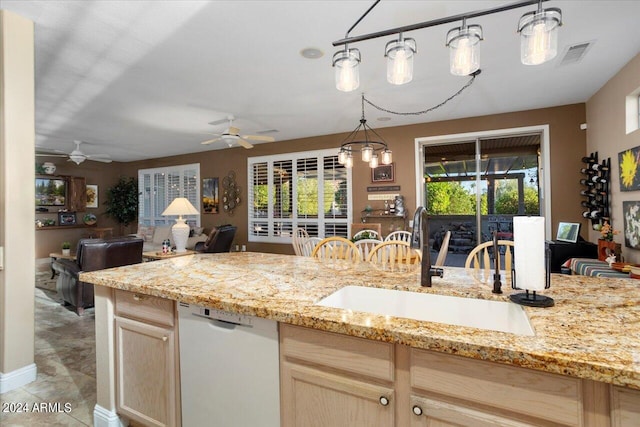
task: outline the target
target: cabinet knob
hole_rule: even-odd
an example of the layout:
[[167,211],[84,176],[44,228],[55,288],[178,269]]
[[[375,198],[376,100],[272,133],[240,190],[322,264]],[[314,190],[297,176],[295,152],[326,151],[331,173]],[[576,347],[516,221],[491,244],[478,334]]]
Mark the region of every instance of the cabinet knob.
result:
[[168,337],[167,336],[163,336],[162,339],[165,343],[168,339]]
[[389,403],[389,399],[387,397],[383,396],[382,395],[379,399],[380,404],[383,406],[387,406]]
[[413,413],[418,416],[422,415],[423,413],[423,412],[420,406],[414,405],[412,409]]

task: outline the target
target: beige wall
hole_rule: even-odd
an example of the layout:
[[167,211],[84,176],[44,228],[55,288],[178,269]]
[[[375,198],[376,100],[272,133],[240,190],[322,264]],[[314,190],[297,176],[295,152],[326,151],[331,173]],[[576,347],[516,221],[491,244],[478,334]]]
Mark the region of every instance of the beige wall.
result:
[[[584,131],[580,130],[580,124],[585,122],[585,104],[577,104],[564,106],[503,114],[406,126],[375,129],[388,142],[393,152],[396,169],[396,181],[392,184],[401,186],[401,194],[405,196],[407,212],[412,213],[415,208],[415,167],[414,142],[416,138],[431,136],[549,124],[550,143],[553,231],[559,221],[582,222],[579,189],[581,158],[585,152],[586,137]],[[247,243],[247,157],[330,148],[338,148],[346,134],[322,136],[257,145],[252,149],[237,148],[185,155],[124,164],[123,174],[136,176],[138,169],[190,163],[200,163],[202,177],[223,177],[232,169],[236,174],[238,183],[242,189],[241,196],[242,202],[233,215],[224,214],[202,215],[202,224],[207,228],[218,224],[231,223],[239,227],[235,243],[247,244],[249,250],[293,254],[291,245]],[[369,203],[375,208],[377,202],[368,202],[366,188],[371,185],[370,170],[365,163],[357,161],[353,171],[353,220],[359,221],[361,210]]]
[[[622,231],[620,235],[615,236],[614,240],[622,245],[622,253],[626,260],[635,263],[640,262],[640,251],[624,247],[622,203],[626,201],[640,201],[640,191],[620,192],[618,153],[628,149],[640,146],[640,129],[626,135],[625,116],[625,97],[640,87],[640,55],[637,55],[600,89],[586,104],[587,120],[587,152],[597,151],[601,160],[610,156],[612,169],[611,180],[611,218],[614,229]],[[592,230],[590,234],[590,241],[596,241],[598,234]]]
[[2,126],[0,134],[0,246],[4,247],[4,270],[0,270],[0,373],[3,381],[13,376],[9,373],[34,365],[34,357],[34,204],[35,190],[33,185],[24,185],[34,180],[33,156],[34,144],[34,46],[33,23],[12,13],[0,10],[0,122]]

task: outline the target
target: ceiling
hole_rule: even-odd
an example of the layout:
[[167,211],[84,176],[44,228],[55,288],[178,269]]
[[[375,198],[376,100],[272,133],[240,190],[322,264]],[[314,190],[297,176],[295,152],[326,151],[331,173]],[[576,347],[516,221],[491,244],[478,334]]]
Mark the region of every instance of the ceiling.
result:
[[[340,39],[374,1],[49,1],[2,0],[1,7],[33,20],[36,26],[36,145],[42,149],[72,151],[74,139],[87,141],[82,150],[87,154],[107,153],[116,161],[130,161],[226,148],[223,141],[205,146],[199,143],[212,137],[207,134],[224,131],[226,124],[208,125],[233,113],[242,134],[266,132],[278,141],[350,131],[359,123],[361,93],[379,106],[398,111],[420,111],[440,103],[461,88],[469,78],[452,76],[448,71],[448,52],[444,45],[447,30],[460,24],[448,24],[406,33],[417,40],[413,82],[399,87],[386,83],[384,45],[391,37],[352,44],[362,52],[360,89],[346,94],[335,89],[330,58],[337,49],[331,43]],[[445,106],[423,116],[397,116],[366,107],[366,117],[373,128],[412,124],[585,102],[640,51],[640,1],[557,1],[544,2],[545,7],[561,7],[564,23],[559,32],[559,54],[551,63],[527,67],[519,62],[519,40],[516,29],[519,16],[535,9],[533,5],[468,21],[483,26],[481,73],[472,86]],[[511,3],[507,1],[383,1],[351,32],[353,36]],[[581,62],[560,66],[561,59],[569,45],[594,42]],[[304,59],[299,51],[312,46],[325,52],[320,59]]]

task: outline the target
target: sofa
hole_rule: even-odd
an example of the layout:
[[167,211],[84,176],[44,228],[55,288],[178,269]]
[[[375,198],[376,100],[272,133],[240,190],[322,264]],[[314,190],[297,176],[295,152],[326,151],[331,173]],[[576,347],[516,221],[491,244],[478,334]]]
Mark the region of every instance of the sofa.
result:
[[58,258],[51,267],[59,274],[56,284],[58,295],[63,301],[63,305],[71,305],[75,307],[75,312],[79,315],[83,314],[84,309],[94,306],[94,292],[93,285],[79,280],[79,273],[134,264],[142,262],[143,239],[128,236],[105,239],[82,239],[77,243],[76,260]]
[[[169,239],[171,242],[172,246],[174,246],[173,238],[171,232],[172,225],[165,225],[149,226],[139,225],[135,236],[143,239],[144,242],[143,247],[144,252],[162,252],[162,244],[164,240]],[[191,226],[190,236],[187,241],[186,248],[188,250],[194,250],[197,242],[205,242],[209,236],[204,233],[204,228],[200,227]]]

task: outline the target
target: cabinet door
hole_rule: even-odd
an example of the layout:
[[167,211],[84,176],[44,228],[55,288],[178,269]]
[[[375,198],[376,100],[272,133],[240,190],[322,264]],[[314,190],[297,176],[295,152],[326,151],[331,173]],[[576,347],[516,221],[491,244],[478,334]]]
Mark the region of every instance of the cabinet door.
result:
[[69,187],[69,211],[78,212],[82,212],[86,211],[86,181],[84,177],[68,177]]
[[345,377],[290,363],[283,363],[282,368],[282,426],[346,427],[361,426],[373,427],[378,426],[394,426],[394,394],[393,389]]
[[117,395],[116,400],[118,413],[149,426],[176,426],[176,386],[175,337],[171,329],[155,326],[125,318],[115,317],[116,333],[116,383]]
[[507,418],[500,415],[488,413],[459,405],[418,396],[412,394],[411,401],[411,409],[413,413],[411,419],[411,427],[456,427],[463,426],[486,427],[533,427],[538,424],[531,424]]
[[612,392],[612,420],[611,425],[614,427],[636,427],[640,426],[640,391],[621,387],[613,387]]

